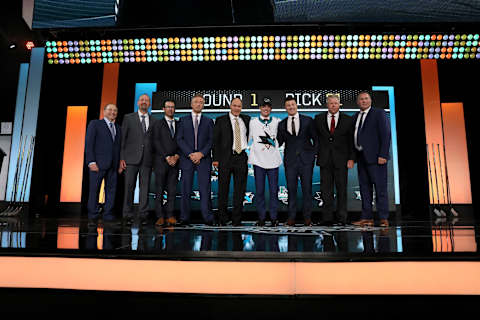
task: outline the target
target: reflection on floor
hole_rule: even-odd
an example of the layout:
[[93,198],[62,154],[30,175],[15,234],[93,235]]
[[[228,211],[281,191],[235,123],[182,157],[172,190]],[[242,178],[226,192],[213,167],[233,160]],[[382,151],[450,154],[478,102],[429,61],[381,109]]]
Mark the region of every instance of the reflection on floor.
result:
[[18,218],[0,218],[1,244],[0,254],[58,254],[80,254],[97,255],[110,254],[136,257],[144,255],[161,259],[171,256],[180,257],[200,257],[222,258],[234,256],[243,258],[256,257],[286,259],[284,258],[331,259],[346,259],[350,256],[377,258],[388,258],[429,257],[433,258],[446,257],[442,253],[470,254],[477,257],[479,237],[478,226],[475,222],[461,223],[454,219],[440,219],[429,221],[417,221],[399,222],[386,228],[374,227],[356,227],[352,225],[327,227],[323,226],[302,226],[256,227],[252,221],[244,222],[242,226],[213,227],[200,224],[193,224],[189,226],[164,228],[156,227],[151,223],[144,225],[124,225],[120,223],[107,223],[90,226],[86,219]]

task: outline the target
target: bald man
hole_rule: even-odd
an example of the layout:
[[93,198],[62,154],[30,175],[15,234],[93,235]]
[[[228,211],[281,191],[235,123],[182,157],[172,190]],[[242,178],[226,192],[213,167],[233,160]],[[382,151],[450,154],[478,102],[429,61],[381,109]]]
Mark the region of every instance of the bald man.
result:
[[[152,152],[150,142],[150,138],[153,126],[156,119],[149,115],[148,110],[150,106],[150,97],[146,94],[142,94],[137,101],[138,111],[125,115],[122,124],[122,139],[120,169],[125,171],[125,184],[124,195],[123,218],[125,223],[130,224],[137,219],[144,224],[148,215],[148,191],[152,169]],[[137,176],[139,176],[139,184],[140,188],[139,193],[139,207],[136,214],[133,209],[134,192],[136,185]]]
[[250,116],[241,114],[242,108],[242,99],[236,98],[231,101],[229,114],[216,118],[213,134],[213,166],[218,167],[218,224],[225,225],[228,219],[228,215],[227,210],[230,181],[232,176],[234,181],[233,200],[232,223],[235,226],[241,226],[241,215],[243,207],[243,200],[245,195],[248,169],[248,157],[246,150],[248,143],[249,128]]

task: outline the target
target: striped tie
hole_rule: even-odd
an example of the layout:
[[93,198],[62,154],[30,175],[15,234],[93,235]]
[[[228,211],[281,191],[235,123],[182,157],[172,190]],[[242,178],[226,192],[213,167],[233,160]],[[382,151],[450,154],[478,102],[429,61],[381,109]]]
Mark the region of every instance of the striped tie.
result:
[[241,139],[240,134],[240,125],[239,127],[238,117],[235,117],[234,136],[234,149],[237,154],[240,154],[242,151]]

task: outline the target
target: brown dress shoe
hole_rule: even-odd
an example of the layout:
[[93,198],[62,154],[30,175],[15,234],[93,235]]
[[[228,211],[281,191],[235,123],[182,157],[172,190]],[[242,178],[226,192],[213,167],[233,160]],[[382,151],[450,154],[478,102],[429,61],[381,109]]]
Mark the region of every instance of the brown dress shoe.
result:
[[167,220],[167,224],[170,226],[173,226],[177,224],[177,222],[176,218],[172,216],[173,217],[169,217]]
[[353,225],[362,227],[367,226],[373,226],[374,224],[373,219],[362,219],[358,221],[352,223]]
[[381,219],[380,222],[380,227],[388,227],[389,225],[389,221],[386,219]]
[[311,219],[305,219],[304,226],[312,226],[313,225]]
[[289,219],[285,222],[285,226],[295,226],[295,221],[290,219]]
[[161,217],[156,221],[155,225],[158,226],[163,226],[165,223],[165,221],[163,217]]

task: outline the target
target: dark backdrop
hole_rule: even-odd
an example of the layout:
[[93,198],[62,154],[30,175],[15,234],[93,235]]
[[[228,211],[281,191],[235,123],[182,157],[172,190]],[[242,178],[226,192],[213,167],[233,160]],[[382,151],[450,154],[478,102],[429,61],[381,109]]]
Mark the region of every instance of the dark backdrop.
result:
[[[117,104],[119,108],[118,120],[120,124],[125,113],[133,111],[135,82],[158,82],[158,90],[167,89],[199,90],[204,89],[252,88],[257,90],[281,89],[286,88],[295,89],[339,87],[350,88],[363,88],[374,85],[395,86],[401,202],[403,217],[428,218],[428,196],[422,87],[421,87],[420,61],[335,61],[256,62],[121,64]],[[44,69],[43,90],[41,96],[36,151],[32,180],[32,206],[43,207],[45,195],[48,195],[48,208],[54,209],[59,203],[66,111],[66,105],[89,105],[88,121],[99,117],[103,65],[46,65]],[[476,106],[475,88],[468,75],[478,73],[480,64],[476,62],[464,63],[446,61],[439,63],[439,72],[442,102],[464,101],[468,145],[470,151],[475,147],[472,112]],[[469,152],[470,166],[472,177],[472,192],[475,197],[477,187],[474,180],[476,157]],[[121,209],[123,182],[120,181],[117,199],[117,208]],[[83,193],[84,204],[88,188],[84,178]]]

